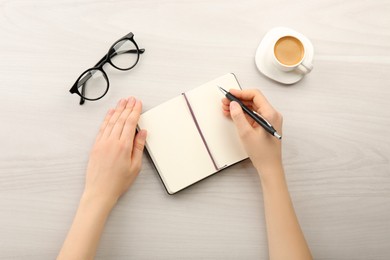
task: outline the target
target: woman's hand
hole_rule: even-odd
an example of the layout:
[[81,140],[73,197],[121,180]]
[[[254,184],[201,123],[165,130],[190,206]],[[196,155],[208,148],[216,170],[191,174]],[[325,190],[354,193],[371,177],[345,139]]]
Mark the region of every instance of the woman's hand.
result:
[[118,199],[130,186],[138,175],[142,162],[142,157],[146,136],[146,130],[142,130],[136,135],[136,128],[142,109],[142,102],[132,97],[120,100],[116,108],[109,111],[106,116],[101,126],[94,145],[91,152],[86,175],[86,182],[83,196],[107,202],[111,202],[115,204]]
[[[237,102],[231,102],[225,98],[222,101],[223,111],[226,116],[231,116],[236,126],[242,142],[250,158],[257,170],[261,180],[264,202],[264,209],[266,221],[269,252],[269,259],[311,260],[312,256],[301,229],[293,207],[285,178],[282,164],[281,147],[281,141],[271,135],[267,132],[251,118],[245,114],[240,106]],[[241,90],[231,89],[230,93],[237,97],[247,106],[258,113],[273,125],[277,132],[281,134],[282,130],[282,116],[269,103],[259,90]]]
[[[281,140],[279,140],[267,132],[251,118],[245,114],[240,106],[237,102],[230,102],[227,98],[223,98],[222,103],[223,113],[227,116],[231,116],[236,126],[242,142],[252,162],[259,172],[261,177],[263,172],[268,172],[267,170],[276,166],[280,166],[282,162],[281,155]],[[230,92],[232,94],[242,101],[247,107],[253,110],[262,116],[274,126],[278,133],[282,134],[282,115],[273,108],[260,91],[255,89],[243,90],[231,89]]]
[[93,259],[107,218],[118,199],[129,187],[133,182],[137,176],[140,170],[142,157],[146,136],[146,131],[142,130],[136,135],[136,128],[142,108],[141,102],[132,97],[120,100],[116,108],[109,111],[101,127],[90,155],[86,176],[86,182],[84,192],[71,227],[60,252],[57,259]]

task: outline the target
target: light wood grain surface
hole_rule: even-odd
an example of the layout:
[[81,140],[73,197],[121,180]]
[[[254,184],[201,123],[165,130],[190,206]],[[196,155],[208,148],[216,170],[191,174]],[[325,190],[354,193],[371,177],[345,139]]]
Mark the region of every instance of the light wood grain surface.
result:
[[[336,0],[308,1],[221,1],[100,1],[94,0],[72,1],[0,1],[0,259],[53,259],[58,253],[74,215],[82,189],[89,150],[106,111],[122,97],[133,95],[143,100],[145,111],[183,92],[228,72],[235,72],[243,88],[260,88],[284,117],[284,162],[289,187],[299,219],[315,259],[390,259],[390,97],[390,1]],[[167,195],[149,160],[145,158],[141,174],[134,185],[120,201],[108,220],[96,259],[268,259],[261,187],[254,169],[248,160],[173,196]],[[313,43],[315,50],[314,70],[302,82],[286,87],[267,79],[258,72],[254,63],[255,50],[266,31],[277,26],[288,26],[306,35]],[[81,72],[95,64],[105,53],[113,42],[130,31],[134,32],[137,43],[146,50],[136,68],[126,73],[107,67],[112,88],[104,99],[79,106],[77,97],[67,92]]]

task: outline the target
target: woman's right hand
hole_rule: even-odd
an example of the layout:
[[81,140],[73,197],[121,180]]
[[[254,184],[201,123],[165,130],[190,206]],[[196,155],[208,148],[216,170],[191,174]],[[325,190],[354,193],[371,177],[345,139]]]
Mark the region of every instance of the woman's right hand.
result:
[[[279,140],[267,132],[243,111],[240,105],[236,102],[230,102],[227,98],[223,98],[222,101],[223,112],[225,116],[230,116],[236,126],[237,130],[245,149],[249,156],[253,164],[258,171],[261,177],[275,167],[281,167],[282,163],[281,146],[281,140]],[[282,116],[279,112],[275,110],[260,91],[255,89],[244,90],[230,89],[230,93],[232,94],[242,101],[246,106],[259,114],[272,124],[276,131],[280,134],[282,134]]]
[[[297,219],[289,193],[284,175],[284,171],[282,166],[281,141],[276,138],[267,132],[251,118],[245,114],[237,102],[231,102],[225,98],[222,100],[223,106],[223,111],[226,116],[231,116],[237,129],[242,142],[251,160],[258,171],[261,181],[264,203],[264,211],[266,222],[266,226],[270,259],[312,259],[311,253]],[[278,133],[282,133],[282,115],[272,107],[259,90],[241,90],[231,89],[230,93],[237,97],[247,106],[261,115],[274,126]]]

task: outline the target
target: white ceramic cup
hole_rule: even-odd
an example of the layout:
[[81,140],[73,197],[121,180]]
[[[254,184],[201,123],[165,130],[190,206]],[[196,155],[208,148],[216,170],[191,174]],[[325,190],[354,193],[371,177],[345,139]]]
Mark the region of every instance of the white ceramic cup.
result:
[[[302,40],[298,37],[294,35],[292,35],[287,34],[279,37],[275,40],[272,46],[272,53],[273,61],[276,67],[281,70],[284,71],[296,71],[303,74],[307,74],[313,69],[313,65],[306,59],[306,53],[305,46]],[[290,65],[284,64],[279,61],[275,55],[275,46],[278,41],[282,38],[284,38],[285,37],[291,37],[297,39],[303,47],[303,53],[302,57],[296,64]]]

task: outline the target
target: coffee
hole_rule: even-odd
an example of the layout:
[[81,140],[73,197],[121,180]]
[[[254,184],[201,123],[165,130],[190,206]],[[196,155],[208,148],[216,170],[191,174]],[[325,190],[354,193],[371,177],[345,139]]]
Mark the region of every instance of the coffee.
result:
[[297,64],[303,59],[304,55],[304,47],[300,40],[294,37],[290,36],[284,36],[277,41],[274,47],[274,53],[277,60],[282,64],[289,66],[295,65]]

